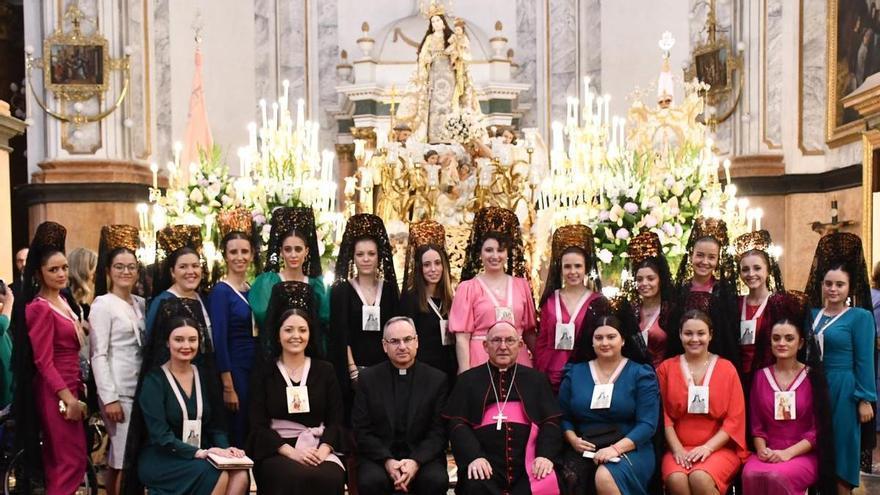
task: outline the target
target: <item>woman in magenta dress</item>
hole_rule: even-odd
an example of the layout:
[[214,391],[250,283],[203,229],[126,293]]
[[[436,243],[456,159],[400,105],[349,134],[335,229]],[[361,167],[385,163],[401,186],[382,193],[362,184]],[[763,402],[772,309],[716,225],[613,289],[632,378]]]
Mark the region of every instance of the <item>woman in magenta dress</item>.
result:
[[[511,321],[523,338],[530,351],[535,350],[536,326],[535,306],[529,283],[524,277],[526,272],[522,241],[518,219],[512,211],[496,207],[486,207],[476,214],[461,276],[461,282],[456,291],[449,316],[448,330],[456,335],[456,351],[459,369],[459,373],[486,362],[488,358],[483,346],[488,329],[499,320]],[[520,352],[516,361],[532,367],[531,352]]]
[[739,347],[742,366],[741,371],[747,391],[754,372],[771,364],[773,357],[770,347],[770,331],[773,323],[780,319],[780,313],[785,297],[781,273],[778,263],[771,253],[771,236],[765,229],[740,235],[734,242],[740,279],[748,289],[748,293],[737,298],[739,314]]
[[779,312],[787,315],[771,327],[768,341],[775,363],[756,372],[753,377],[749,404],[751,423],[750,431],[756,451],[745,464],[742,475],[744,494],[800,495],[821,480],[822,493],[835,493],[835,484],[828,390],[820,362],[806,364],[797,358],[807,341],[802,325],[805,315],[805,301],[786,296]]
[[83,423],[86,405],[80,400],[83,390],[78,355],[85,338],[79,314],[72,310],[75,306],[62,291],[68,284],[68,266],[64,251],[66,232],[63,226],[53,222],[45,222],[38,227],[29,251],[24,273],[25,308],[24,315],[25,328],[20,328],[16,335],[17,366],[16,415],[16,444],[25,450],[25,467],[36,468],[42,462],[46,495],[68,495],[75,492],[83,481],[87,466],[86,438]]
[[601,282],[598,277],[592,229],[583,225],[569,225],[558,228],[553,235],[551,261],[540,306],[540,326],[535,349],[535,368],[547,374],[553,388],[557,392],[563,377],[563,370],[580,338],[581,330],[586,315],[591,312],[598,316],[608,312],[607,300],[600,294]]

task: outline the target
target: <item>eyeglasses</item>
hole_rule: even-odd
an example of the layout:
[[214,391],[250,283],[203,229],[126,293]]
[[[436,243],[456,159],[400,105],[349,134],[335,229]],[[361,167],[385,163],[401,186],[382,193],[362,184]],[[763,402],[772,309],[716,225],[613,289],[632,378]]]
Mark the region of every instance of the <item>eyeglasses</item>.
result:
[[417,340],[417,336],[408,336],[403,338],[399,338],[383,339],[384,342],[391,346],[397,346],[402,343],[407,346],[416,340]]
[[133,273],[138,271],[138,264],[122,264],[118,263],[111,265],[113,269],[120,272],[128,271]]
[[502,343],[508,345],[506,346],[511,347],[519,343],[520,338],[516,337],[511,337],[503,338],[499,337],[495,337],[487,341],[494,346],[500,346]]

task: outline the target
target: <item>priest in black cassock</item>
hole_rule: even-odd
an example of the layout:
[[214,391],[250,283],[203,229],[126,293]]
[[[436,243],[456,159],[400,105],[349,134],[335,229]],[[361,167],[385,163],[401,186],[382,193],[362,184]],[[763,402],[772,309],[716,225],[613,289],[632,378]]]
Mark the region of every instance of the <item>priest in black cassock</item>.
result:
[[482,494],[531,494],[535,495],[558,494],[559,489],[552,460],[556,458],[562,446],[560,423],[561,413],[547,377],[537,370],[515,363],[523,343],[515,327],[506,321],[498,321],[490,328],[483,344],[489,357],[488,363],[473,368],[460,375],[442,415],[448,420],[451,444],[458,470],[458,493],[463,495]]

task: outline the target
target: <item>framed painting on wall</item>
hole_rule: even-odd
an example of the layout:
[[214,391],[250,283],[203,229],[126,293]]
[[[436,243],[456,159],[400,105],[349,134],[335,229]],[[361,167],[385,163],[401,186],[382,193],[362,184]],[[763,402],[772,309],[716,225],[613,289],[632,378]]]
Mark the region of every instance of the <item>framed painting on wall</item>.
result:
[[828,96],[826,116],[826,136],[829,146],[837,146],[858,140],[865,126],[863,116],[852,106],[844,106],[844,99],[867,92],[880,81],[880,6],[873,0],[829,0],[827,20],[827,84]]

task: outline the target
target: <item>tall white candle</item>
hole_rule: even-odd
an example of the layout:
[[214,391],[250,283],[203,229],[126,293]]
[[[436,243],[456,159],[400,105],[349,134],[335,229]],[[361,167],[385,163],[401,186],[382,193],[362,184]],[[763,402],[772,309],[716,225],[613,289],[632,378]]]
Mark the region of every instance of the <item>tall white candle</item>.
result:
[[603,99],[604,105],[604,123],[607,125],[609,122],[609,111],[610,95],[606,94],[605,94]]
[[259,104],[261,112],[261,125],[263,129],[268,128],[268,123],[266,107],[266,99],[260,99]]
[[154,189],[158,188],[158,172],[159,168],[157,163],[156,162],[152,162],[150,166],[150,169],[152,173],[152,186]]

